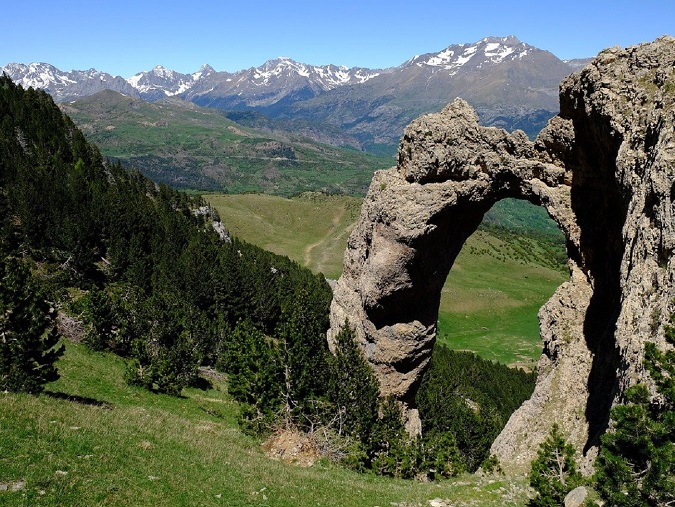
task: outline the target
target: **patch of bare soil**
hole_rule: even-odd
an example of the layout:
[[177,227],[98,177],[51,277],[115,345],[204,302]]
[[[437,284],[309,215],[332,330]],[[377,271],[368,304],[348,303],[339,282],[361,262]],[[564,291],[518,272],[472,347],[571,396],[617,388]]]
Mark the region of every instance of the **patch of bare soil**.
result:
[[274,459],[280,460],[286,463],[304,467],[311,467],[320,458],[320,454],[314,442],[305,434],[297,430],[291,429],[279,429],[261,445],[267,455]]

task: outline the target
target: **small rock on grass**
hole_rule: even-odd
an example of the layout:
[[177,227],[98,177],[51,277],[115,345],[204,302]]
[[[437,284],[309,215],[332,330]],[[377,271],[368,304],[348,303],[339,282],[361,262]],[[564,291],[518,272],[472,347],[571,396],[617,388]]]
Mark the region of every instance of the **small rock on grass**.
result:
[[583,486],[579,486],[568,493],[564,501],[564,507],[581,507],[584,503],[586,499],[588,494],[586,488]]

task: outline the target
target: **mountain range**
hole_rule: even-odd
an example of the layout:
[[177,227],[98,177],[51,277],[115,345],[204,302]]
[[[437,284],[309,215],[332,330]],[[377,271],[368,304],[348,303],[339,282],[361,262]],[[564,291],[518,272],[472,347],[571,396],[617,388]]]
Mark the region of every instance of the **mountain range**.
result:
[[561,61],[553,54],[509,37],[487,37],[475,43],[452,45],[439,52],[415,56],[397,67],[383,69],[349,68],[332,65],[314,66],[283,57],[265,62],[262,66],[231,73],[217,71],[207,64],[193,74],[184,74],[159,66],[126,79],[93,69],[65,72],[45,63],[9,64],[0,69],[21,86],[44,89],[59,102],[71,102],[107,89],[153,102],[169,98],[179,98],[199,105],[228,111],[233,120],[261,129],[293,131],[320,141],[377,152],[392,153],[406,125],[419,114],[438,110],[456,97],[461,96],[473,105],[480,115],[483,124],[500,126],[509,129],[520,128],[533,136],[558,109],[558,85],[562,78],[585,64],[588,60]]

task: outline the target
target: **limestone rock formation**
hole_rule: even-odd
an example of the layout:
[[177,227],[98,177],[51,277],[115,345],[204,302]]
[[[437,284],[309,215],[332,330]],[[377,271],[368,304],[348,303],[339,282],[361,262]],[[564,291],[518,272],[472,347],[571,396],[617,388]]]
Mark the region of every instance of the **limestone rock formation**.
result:
[[382,394],[396,396],[404,406],[409,432],[421,430],[413,399],[434,345],[441,288],[465,240],[475,231],[487,210],[501,198],[520,198],[544,207],[566,235],[570,275],[538,313],[543,344],[534,394],[511,418],[491,449],[506,467],[526,468],[555,421],[576,447],[581,464],[589,472],[600,435],[607,429],[609,410],[628,386],[647,378],[641,362],[645,340],[654,341],[664,348],[663,327],[674,308],[675,286],[675,223],[673,217],[675,198],[675,39],[665,36],[653,42],[625,49],[613,48],[603,51],[587,67],[563,80],[560,90],[560,112],[532,143],[524,134],[479,126],[476,114],[467,103],[458,98],[440,113],[423,116],[408,125],[399,146],[397,167],[376,173],[362,207],[360,221],[350,237],[344,260],[344,271],[334,291],[329,344],[346,319],[353,326],[366,356],[380,380]]

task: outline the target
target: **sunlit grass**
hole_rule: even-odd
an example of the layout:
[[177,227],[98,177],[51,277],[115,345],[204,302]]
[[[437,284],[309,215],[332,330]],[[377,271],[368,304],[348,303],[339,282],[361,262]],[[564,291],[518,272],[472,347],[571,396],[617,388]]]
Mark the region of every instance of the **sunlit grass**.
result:
[[208,202],[218,210],[227,229],[234,235],[280,255],[286,256],[315,272],[322,272],[325,276],[335,279],[339,277],[342,271],[343,258],[348,238],[359,216],[361,199],[347,196],[330,196],[318,194],[306,194],[291,199],[259,194],[246,194],[242,195],[206,195]]
[[501,240],[484,231],[478,231],[467,241],[449,274],[443,289],[439,317],[439,341],[455,349],[474,351],[482,357],[508,364],[532,366],[541,353],[542,346],[539,332],[538,311],[558,286],[568,278],[563,270],[527,262],[509,251],[508,246]]
[[[269,459],[262,451],[258,441],[241,433],[236,422],[238,407],[228,396],[225,379],[215,380],[208,390],[186,389],[180,399],[127,386],[122,380],[124,362],[111,354],[90,352],[82,345],[67,343],[67,352],[57,365],[63,378],[47,387],[47,392],[39,396],[0,394],[0,484],[25,483],[18,491],[0,491],[0,506],[94,506],[98,505],[141,506],[351,506],[428,505],[428,500],[435,498],[449,499],[455,505],[525,505],[523,478],[490,480],[466,475],[453,480],[436,483],[397,480],[352,472],[325,461],[307,469]],[[517,485],[516,494],[508,492]]]

